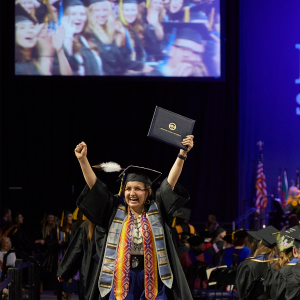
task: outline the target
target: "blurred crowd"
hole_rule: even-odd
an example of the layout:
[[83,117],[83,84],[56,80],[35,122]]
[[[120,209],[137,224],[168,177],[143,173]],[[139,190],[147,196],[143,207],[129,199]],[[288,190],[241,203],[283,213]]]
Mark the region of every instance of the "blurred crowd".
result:
[[67,75],[94,76],[109,75],[120,76],[124,75],[137,76],[175,76],[220,77],[220,5],[219,0],[42,0],[17,0],[15,7],[15,75]]

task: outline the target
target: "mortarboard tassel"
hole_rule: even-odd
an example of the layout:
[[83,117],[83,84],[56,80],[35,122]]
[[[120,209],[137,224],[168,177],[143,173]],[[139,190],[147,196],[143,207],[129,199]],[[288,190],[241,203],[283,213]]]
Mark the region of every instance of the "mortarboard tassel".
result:
[[64,212],[63,210],[62,215],[60,226],[63,227],[64,216]]
[[64,11],[63,7],[63,3],[62,3],[63,1],[61,0],[60,2],[58,16],[58,24],[59,26],[62,24],[63,12],[64,14],[63,9]]
[[150,0],[146,0],[145,8],[146,7],[148,9],[150,5]]
[[119,7],[119,16],[121,21],[124,25],[128,25],[128,24],[124,17],[123,12],[123,0],[120,0]]
[[190,7],[188,6],[189,7],[185,7],[184,10],[184,22],[190,22]]
[[172,224],[172,228],[174,228],[176,225],[176,217],[174,217]]
[[41,224],[45,223],[46,219],[46,213],[45,213],[43,218],[41,222],[39,223]]
[[83,214],[82,220],[84,221],[88,220],[86,216],[84,215]]
[[78,218],[79,207],[77,207],[73,213],[72,216],[73,220],[77,220]]

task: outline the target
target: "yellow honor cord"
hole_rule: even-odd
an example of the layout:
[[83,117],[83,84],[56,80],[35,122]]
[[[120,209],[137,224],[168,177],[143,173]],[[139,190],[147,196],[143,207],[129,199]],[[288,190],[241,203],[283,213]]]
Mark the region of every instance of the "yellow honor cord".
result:
[[64,210],[62,213],[62,216],[60,226],[63,227],[64,214]]
[[119,3],[119,14],[121,22],[125,25],[129,25],[128,24],[124,17],[123,12],[123,1],[121,0]]

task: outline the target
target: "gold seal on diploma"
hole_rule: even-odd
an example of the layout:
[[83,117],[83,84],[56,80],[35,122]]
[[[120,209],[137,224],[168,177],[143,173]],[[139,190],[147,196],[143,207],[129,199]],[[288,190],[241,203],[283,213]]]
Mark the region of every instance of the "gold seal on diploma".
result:
[[174,123],[170,123],[169,126],[170,131],[171,130],[175,130],[176,128],[176,124]]

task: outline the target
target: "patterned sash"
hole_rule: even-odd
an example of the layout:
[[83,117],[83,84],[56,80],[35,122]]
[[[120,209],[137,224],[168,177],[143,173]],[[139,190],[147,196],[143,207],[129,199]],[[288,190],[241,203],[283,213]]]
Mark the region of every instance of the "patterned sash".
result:
[[[123,299],[127,296],[129,289],[131,246],[132,229],[130,213],[126,219],[125,207],[120,204],[109,231],[105,251],[105,255],[103,261],[98,283],[101,297],[104,297],[111,291],[113,280],[114,279],[114,294],[118,300]],[[152,300],[156,297],[158,290],[157,263],[161,280],[168,288],[172,288],[173,276],[167,254],[163,228],[160,221],[160,215],[155,202],[150,207],[147,214],[143,214],[141,219],[143,236],[144,248],[145,282],[145,293],[146,299]],[[120,273],[123,268],[123,274]],[[115,291],[116,287],[119,291]]]

